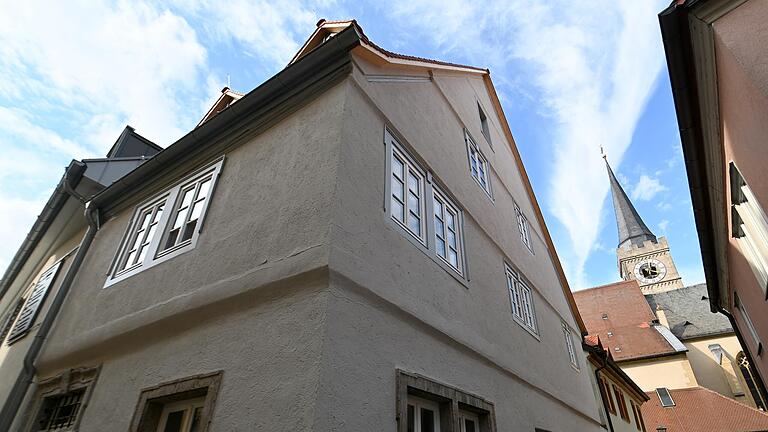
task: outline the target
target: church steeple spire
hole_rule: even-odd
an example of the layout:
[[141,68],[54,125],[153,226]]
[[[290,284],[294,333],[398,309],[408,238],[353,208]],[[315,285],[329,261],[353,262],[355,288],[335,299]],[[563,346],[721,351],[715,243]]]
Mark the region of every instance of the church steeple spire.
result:
[[619,248],[632,244],[638,247],[642,247],[644,241],[650,240],[656,243],[657,239],[645,224],[616,178],[607,160],[607,156],[603,154],[607,169],[611,188],[613,204],[617,224],[619,243]]

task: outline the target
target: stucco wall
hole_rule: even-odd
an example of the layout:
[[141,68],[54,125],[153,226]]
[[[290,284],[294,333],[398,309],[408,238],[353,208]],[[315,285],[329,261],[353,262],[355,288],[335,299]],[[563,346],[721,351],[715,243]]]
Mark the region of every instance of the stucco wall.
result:
[[[444,334],[507,373],[497,372],[499,379],[524,381],[548,394],[548,398],[564,403],[599,422],[583,353],[576,352],[581,370],[576,371],[570,366],[561,328],[561,319],[576,328],[533,215],[532,205],[524,191],[521,178],[504,138],[492,128],[493,151],[479,132],[478,99],[486,106],[490,104],[481,78],[436,75],[435,81],[410,83],[370,82],[357,69],[348,89],[342,145],[339,182],[337,189],[339,206],[334,218],[329,265],[335,271],[389,303],[416,317],[435,332]],[[383,136],[386,125],[404,138],[414,152],[455,197],[464,210],[464,232],[470,280],[464,285],[414,245],[397,229],[384,212],[386,155]],[[504,273],[504,260],[519,268],[535,287],[534,298],[540,335],[535,339],[512,319]],[[491,201],[470,176],[463,130],[465,124],[490,160],[495,200]],[[535,255],[531,254],[521,242],[515,220],[513,196],[531,221]],[[423,351],[415,354],[429,360],[430,368],[440,357]],[[361,60],[359,64],[373,74],[379,71]],[[498,122],[491,112],[486,112],[492,122]],[[460,361],[454,367],[465,368]]]
[[[768,65],[765,61],[765,48],[768,43],[768,2],[752,0],[746,2],[719,19],[714,24],[714,33],[719,103],[725,154],[723,170],[728,183],[728,164],[733,160],[764,210],[768,204],[768,172],[765,168],[768,152],[765,139],[768,134],[768,92]],[[734,239],[730,238],[728,253],[730,288],[738,293],[764,343],[768,337],[768,305],[765,301],[765,295]],[[763,377],[768,376],[768,356],[756,356],[756,345],[739,312],[734,312],[736,322],[759,369]],[[727,215],[729,228],[731,224],[730,209],[722,209]],[[726,203],[730,203],[730,193],[726,186]]]
[[652,391],[658,388],[664,387],[672,389],[695,387],[699,384],[688,360],[685,353],[672,356],[654,359],[630,362],[622,362],[620,366],[625,373],[644,391]]

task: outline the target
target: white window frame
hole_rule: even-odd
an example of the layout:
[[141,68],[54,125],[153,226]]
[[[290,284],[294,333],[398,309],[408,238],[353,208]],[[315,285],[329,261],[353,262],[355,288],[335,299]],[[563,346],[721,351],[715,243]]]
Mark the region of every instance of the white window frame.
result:
[[522,211],[519,206],[515,201],[514,203],[514,207],[516,215],[516,219],[522,243],[525,245],[531,254],[534,254],[531,235],[530,232],[530,225],[527,218]]
[[487,159],[478,146],[465,129],[465,139],[467,147],[468,163],[470,175],[486,194],[492,199],[492,193],[490,169],[490,165]]
[[757,356],[761,356],[763,348],[761,340],[759,335],[751,319],[748,314],[744,305],[741,301],[737,293],[734,291],[734,306],[738,309],[754,343]]
[[468,420],[473,422],[475,426],[475,432],[480,432],[480,420],[478,415],[474,413],[466,412],[468,411],[461,410],[459,413],[459,432],[473,432],[466,430],[466,421]]
[[514,270],[512,267],[505,263],[505,276],[507,287],[509,293],[512,316],[517,323],[532,335],[538,339],[538,328],[533,298],[533,290],[529,284],[525,281],[520,273]]
[[[389,181],[390,199],[389,206],[391,218],[423,244],[427,245],[426,214],[426,180],[426,176],[424,172],[412,158],[400,147],[393,145],[389,153]],[[395,200],[403,206],[402,219],[393,213]],[[399,176],[393,169],[396,160],[402,164],[403,170]],[[415,232],[410,223],[412,217],[418,218],[418,228],[419,232]],[[412,205],[411,196],[416,196],[419,215],[416,215]],[[401,198],[393,186],[396,183],[403,185]],[[415,184],[418,189],[415,194],[411,186],[411,177],[416,180]]]
[[[463,211],[450,196],[445,188],[439,186],[432,172],[422,166],[389,130],[385,128],[386,166],[386,177],[384,205],[387,217],[400,232],[423,252],[463,284],[467,282],[467,260],[465,250]],[[403,164],[403,176],[411,173],[418,179],[420,195],[418,199],[421,210],[421,229],[419,234],[409,227],[407,221],[403,221],[394,211],[397,203],[402,204],[403,200],[397,192],[398,185],[404,185],[402,197],[409,193],[407,183],[408,179],[394,175],[395,158]],[[447,218],[446,212],[450,212],[454,217],[457,263],[452,263],[447,251],[443,257],[438,249],[439,238],[449,238],[448,230],[445,225],[442,233],[437,232],[436,215],[436,200],[442,207],[441,217]],[[403,214],[407,215],[409,210],[405,205]]]
[[575,349],[573,334],[569,325],[564,322],[561,322],[565,341],[566,348],[571,366],[578,371],[579,367]]
[[[413,396],[409,394],[407,398],[407,406],[413,406],[414,410],[414,432],[440,432],[440,408],[438,403],[433,401]],[[434,431],[421,431],[421,408],[433,411],[434,413]],[[407,410],[406,412],[406,418],[407,416]]]
[[[110,266],[105,288],[167,260],[194,249],[205,222],[205,218],[211,203],[224,161],[223,157],[202,169],[196,171],[169,188],[136,206],[133,214]],[[171,217],[175,216],[179,203],[181,191],[193,186],[198,190],[201,183],[209,177],[211,182],[195,225],[191,237],[166,249],[161,249],[161,243],[165,241],[170,230]],[[146,246],[146,253],[131,265],[124,264],[130,253],[137,233],[144,235],[142,244]],[[161,216],[155,220],[150,219],[147,227],[143,231],[139,224],[144,216],[149,210],[153,216],[159,207],[163,208]],[[148,234],[153,223],[155,226],[150,239]]]
[[192,425],[191,423],[195,410],[199,408],[203,410],[205,402],[205,397],[195,398],[197,399],[184,400],[164,405],[158,424],[157,432],[163,432],[165,429],[169,414],[173,412],[182,411],[184,412],[182,420],[181,432],[189,432]]
[[[433,227],[435,243],[435,254],[448,265],[460,274],[463,274],[463,242],[461,226],[461,213],[451,200],[434,185],[433,190],[432,217],[434,225]],[[451,262],[450,256],[451,248],[456,255],[456,263]],[[448,241],[452,233],[455,241],[453,245]],[[449,215],[453,220],[453,229],[448,223]],[[438,218],[443,226],[442,230],[438,230]],[[443,246],[443,255],[438,246],[442,240]]]

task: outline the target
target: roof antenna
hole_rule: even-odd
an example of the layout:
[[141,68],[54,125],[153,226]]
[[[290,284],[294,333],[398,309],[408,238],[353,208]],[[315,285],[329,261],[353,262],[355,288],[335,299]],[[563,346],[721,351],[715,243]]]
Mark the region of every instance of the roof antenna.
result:
[[607,155],[604,151],[604,149],[602,145],[600,145],[600,151],[602,158],[606,160],[607,162]]

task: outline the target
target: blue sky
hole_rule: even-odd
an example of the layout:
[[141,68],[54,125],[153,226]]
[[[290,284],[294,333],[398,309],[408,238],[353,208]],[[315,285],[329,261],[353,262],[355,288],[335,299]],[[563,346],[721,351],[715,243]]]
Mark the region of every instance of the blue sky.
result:
[[371,39],[385,48],[399,52],[489,68],[573,289],[579,289],[618,279],[614,249],[617,241],[606,176],[599,149],[603,145],[613,166],[647,224],[658,235],[666,235],[686,284],[704,281],[673,106],[656,15],[667,3],[635,0],[575,2],[526,0],[475,2],[460,0],[404,0],[391,3],[323,0],[196,2],[183,0],[161,3],[140,0],[129,2],[51,2],[45,7],[7,1],[0,16],[0,247],[0,270],[5,268],[71,159],[103,156],[126,124],[165,147],[195,125],[230,77],[232,89],[249,91],[281,69],[313,30],[318,19],[357,19]]

